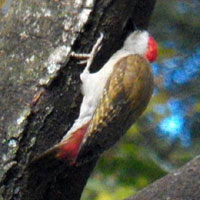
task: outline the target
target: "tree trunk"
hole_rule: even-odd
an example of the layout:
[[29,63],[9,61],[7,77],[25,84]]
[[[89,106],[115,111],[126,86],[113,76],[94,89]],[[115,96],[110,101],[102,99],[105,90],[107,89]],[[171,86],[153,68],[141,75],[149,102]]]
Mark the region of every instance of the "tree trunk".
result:
[[140,29],[146,29],[156,0],[101,0],[97,1],[91,0],[84,1],[66,0],[53,0],[49,1],[43,0],[13,0],[9,13],[0,19],[0,70],[1,74],[0,79],[0,148],[1,155],[0,160],[0,199],[25,200],[29,199],[40,200],[46,199],[51,200],[78,200],[86,183],[88,178],[96,164],[96,160],[79,167],[66,167],[64,163],[59,162],[52,166],[50,161],[48,166],[38,166],[38,168],[30,173],[27,169],[28,165],[33,158],[60,141],[63,136],[70,127],[78,115],[80,105],[82,97],[80,93],[80,80],[79,75],[82,70],[81,66],[77,64],[77,60],[70,58],[70,53],[72,50],[76,52],[89,52],[100,32],[104,32],[104,38],[103,45],[92,67],[94,71],[100,69],[103,64],[122,44],[124,39],[128,32],[136,27]]

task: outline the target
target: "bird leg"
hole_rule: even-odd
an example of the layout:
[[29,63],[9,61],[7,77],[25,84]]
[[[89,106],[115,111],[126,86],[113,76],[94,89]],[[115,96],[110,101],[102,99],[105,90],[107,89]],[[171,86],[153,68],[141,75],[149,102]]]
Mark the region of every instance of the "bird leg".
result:
[[103,33],[100,33],[100,35],[93,47],[91,52],[89,54],[85,53],[79,53],[71,52],[71,56],[75,58],[81,59],[85,59],[81,61],[80,60],[79,64],[86,64],[86,66],[84,70],[85,71],[89,71],[89,69],[94,59],[94,58],[99,50],[100,50],[101,46],[101,42],[102,42],[104,36]]

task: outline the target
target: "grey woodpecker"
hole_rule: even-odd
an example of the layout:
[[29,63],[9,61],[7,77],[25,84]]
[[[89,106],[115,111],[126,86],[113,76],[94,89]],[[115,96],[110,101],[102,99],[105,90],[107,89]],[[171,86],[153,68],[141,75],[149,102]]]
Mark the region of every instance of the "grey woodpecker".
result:
[[[60,160],[68,161],[70,165],[79,165],[89,161],[98,156],[117,142],[120,138],[140,116],[147,106],[153,91],[153,76],[150,64],[148,63],[155,61],[157,57],[157,44],[153,37],[146,31],[134,31],[126,39],[122,48],[112,55],[112,56],[102,68],[97,73],[90,73],[89,70],[92,60],[93,59],[89,59],[83,72],[81,73],[80,78],[82,82],[82,90],[83,98],[80,109],[79,117],[75,121],[71,128],[60,142],[39,156],[32,162],[36,162],[49,157]],[[103,37],[101,35],[93,49],[93,53],[98,50],[98,49]]]

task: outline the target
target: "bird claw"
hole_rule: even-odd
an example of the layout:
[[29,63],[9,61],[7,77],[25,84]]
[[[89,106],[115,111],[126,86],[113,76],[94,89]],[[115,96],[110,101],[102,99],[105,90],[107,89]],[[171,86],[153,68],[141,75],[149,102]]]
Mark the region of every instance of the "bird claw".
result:
[[77,59],[81,59],[82,60],[78,62],[78,65],[83,65],[87,64],[89,57],[90,59],[90,54],[84,53],[79,53],[71,52],[71,56]]
[[78,59],[88,59],[90,56],[90,54],[84,53],[79,53],[71,52],[71,56]]
[[79,59],[83,60],[78,63],[80,65],[87,64],[86,67],[88,69],[92,63],[94,58],[99,50],[100,50],[102,46],[101,43],[103,39],[104,34],[102,33],[100,33],[100,37],[97,40],[93,47],[91,52],[89,54],[85,53],[79,53],[71,52],[71,56],[78,59]]
[[80,61],[79,60],[78,65],[86,65],[88,61],[88,59]]

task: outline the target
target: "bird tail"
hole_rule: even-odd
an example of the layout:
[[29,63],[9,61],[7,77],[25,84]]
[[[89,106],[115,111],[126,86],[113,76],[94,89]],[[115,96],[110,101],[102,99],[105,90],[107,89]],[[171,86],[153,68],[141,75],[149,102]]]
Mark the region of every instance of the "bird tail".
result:
[[69,135],[69,137],[67,137],[64,139],[59,143],[53,147],[49,149],[43,153],[39,156],[38,156],[33,159],[28,167],[29,168],[39,167],[39,168],[44,166],[51,165],[53,168],[54,164],[52,163],[59,163],[61,162],[68,163],[69,166],[73,166],[75,164],[76,160],[77,157],[80,150],[83,139],[87,131],[89,124],[89,122],[84,125]]

